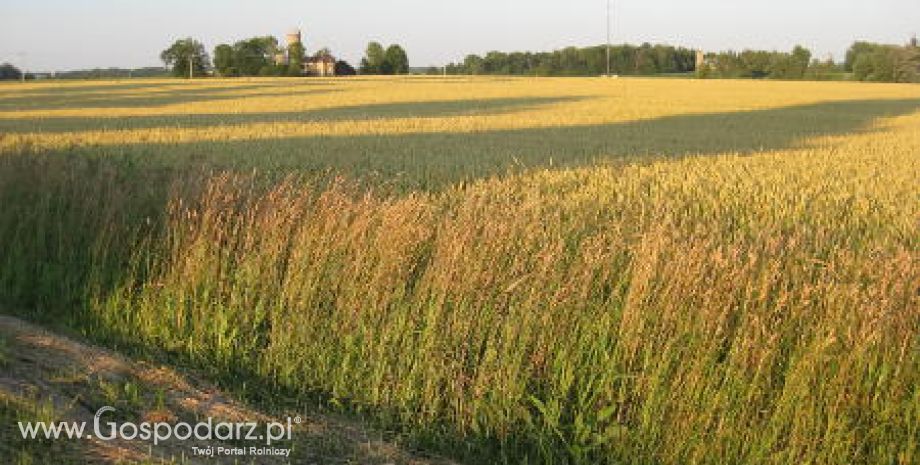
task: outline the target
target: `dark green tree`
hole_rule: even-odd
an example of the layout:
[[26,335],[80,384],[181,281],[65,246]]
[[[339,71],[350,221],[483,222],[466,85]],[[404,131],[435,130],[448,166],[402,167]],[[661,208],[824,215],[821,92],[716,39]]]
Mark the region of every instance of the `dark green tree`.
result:
[[228,77],[237,75],[237,71],[234,66],[234,52],[232,47],[227,44],[221,44],[216,46],[213,53],[213,64],[216,72],[221,76]]
[[862,81],[893,82],[920,82],[920,49],[912,42],[904,46],[889,45],[863,42],[857,42],[852,45],[847,53],[846,69],[853,72],[854,79]]
[[288,60],[288,68],[287,75],[298,76],[303,74],[303,66],[305,58],[305,49],[302,43],[298,42],[294,42],[288,46],[287,54]]
[[9,63],[0,64],[0,80],[18,80],[22,79],[22,72],[18,68],[13,65]]
[[393,44],[386,49],[385,56],[385,62],[388,72],[383,74],[408,74],[409,70],[409,62],[407,54],[403,48],[397,44]]
[[463,62],[463,68],[465,68],[465,72],[468,74],[476,75],[484,73],[483,59],[477,55],[472,55],[466,56]]
[[285,74],[287,70],[286,67],[277,65],[274,63],[269,63],[262,67],[258,72],[258,76],[281,76]]
[[[606,74],[606,45],[583,48],[568,48],[551,52],[519,52],[507,53],[495,51],[488,52],[484,58],[474,54],[467,56],[462,63],[447,65],[448,74],[496,74],[553,76],[558,75],[584,76]],[[688,73],[695,70],[695,51],[663,45],[644,44],[640,47],[625,45],[616,46],[611,48],[611,71],[618,74]]]
[[871,52],[864,51],[856,55],[852,68],[854,79],[862,81],[889,82],[894,82],[896,77],[896,60],[898,51],[897,47],[877,45]]
[[790,55],[790,63],[786,78],[789,79],[802,79],[806,74],[812,55],[811,51],[797,44]]
[[167,49],[162,52],[160,56],[161,60],[169,67],[171,67],[173,75],[180,77],[189,77],[191,68],[195,76],[203,76],[206,72],[209,66],[209,58],[202,43],[191,38],[184,38],[176,41]]
[[362,74],[381,74],[386,60],[385,51],[382,45],[377,42],[370,42],[367,46],[364,58],[361,60],[360,70]]
[[657,66],[654,60],[654,51],[650,43],[644,43],[636,50],[635,67],[635,74],[644,75],[648,75],[657,73]]
[[343,60],[340,60],[335,63],[335,74],[338,76],[352,76],[357,74],[357,70],[351,65],[347,62]]
[[854,79],[862,81],[891,82],[920,82],[920,49],[912,43],[904,46],[877,44],[862,42],[856,42],[848,52],[848,58],[853,60],[851,67]]
[[854,57],[854,61],[850,66],[851,71],[852,69],[854,79],[861,81],[871,80],[874,71],[872,54],[863,53]]
[[280,72],[275,64],[275,59],[280,52],[278,47],[278,43],[276,38],[269,36],[256,37],[240,41],[234,44],[234,64],[239,74],[245,76],[270,75],[280,74]]
[[769,76],[774,67],[774,54],[766,51],[750,50],[745,50],[740,55],[740,64],[738,73],[740,77],[760,79]]
[[844,70],[848,72],[855,72],[854,68],[857,60],[862,55],[871,55],[883,47],[882,45],[868,42],[857,41],[850,47],[846,53],[844,65]]
[[907,47],[896,49],[893,53],[893,66],[894,82],[913,83],[920,82],[920,47],[910,45]]
[[895,82],[895,61],[894,57],[895,53],[894,47],[886,47],[878,50],[870,56],[872,64],[872,75],[870,80],[880,82]]

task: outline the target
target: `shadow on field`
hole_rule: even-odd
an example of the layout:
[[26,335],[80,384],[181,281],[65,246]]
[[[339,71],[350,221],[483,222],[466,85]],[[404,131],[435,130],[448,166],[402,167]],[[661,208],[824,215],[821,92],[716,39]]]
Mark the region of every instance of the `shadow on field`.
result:
[[[756,111],[676,116],[611,124],[460,133],[415,134],[384,136],[279,138],[254,141],[153,144],[82,148],[42,154],[3,154],[0,161],[0,244],[4,244],[0,272],[0,303],[30,319],[81,330],[96,340],[131,348],[131,344],[156,352],[164,349],[153,338],[124,341],[118,331],[92,313],[94,302],[106,302],[122,289],[152,285],[157,271],[136,264],[154,263],[171,253],[167,204],[176,197],[195,201],[215,171],[226,169],[267,172],[265,185],[270,185],[273,176],[293,172],[339,171],[361,178],[376,179],[398,189],[438,189],[454,183],[540,167],[564,168],[627,160],[633,161],[730,152],[744,154],[797,147],[810,138],[870,131],[875,119],[906,114],[920,110],[920,99],[831,102]],[[203,365],[225,385],[245,384],[249,398],[322,399],[326,393],[291,391],[287,397],[278,395],[270,389],[279,389],[269,374],[252,372],[229,361],[217,363],[206,354],[187,363]],[[483,101],[465,101],[442,107],[423,103],[376,109],[380,118],[400,114],[443,114],[448,111],[499,111],[510,106],[541,104],[539,100],[527,102],[510,101],[490,107]],[[487,449],[500,440],[485,433],[463,438]],[[335,110],[372,116],[371,107]]]
[[[611,124],[488,131],[472,133],[435,133],[399,135],[321,136],[222,142],[207,141],[178,144],[150,144],[82,148],[85,153],[118,155],[163,167],[205,164],[218,169],[254,169],[276,171],[338,171],[361,178],[377,178],[406,189],[433,189],[452,183],[542,167],[566,168],[613,162],[633,161],[640,162],[653,158],[730,153],[746,154],[787,149],[799,146],[809,138],[847,134],[870,130],[875,119],[908,114],[920,109],[920,99],[902,100],[865,100],[830,102],[755,111],[681,115]],[[313,116],[331,118],[379,118],[404,114],[429,115],[485,109],[492,105],[481,101],[464,101],[451,104],[403,104],[331,109]],[[518,106],[552,102],[536,100],[526,101],[499,101],[492,109],[499,110],[504,105]]]
[[[180,127],[184,128],[261,123],[298,123],[351,120],[369,120],[395,118],[413,118],[461,116],[493,115],[553,104],[580,100],[584,97],[533,97],[529,98],[506,98],[482,100],[451,100],[420,102],[401,102],[345,106],[302,111],[219,114],[184,114],[106,118],[64,117],[9,119],[0,119],[0,131],[11,133],[26,133],[31,132],[52,133],[93,130],[119,130],[146,129],[162,127]],[[313,91],[306,95],[317,95],[324,91]],[[278,94],[282,97],[292,95],[288,94]],[[248,95],[233,98],[243,98]]]
[[[181,88],[181,82],[158,85],[162,87],[172,86],[177,88],[147,93],[152,84],[138,84],[138,93],[108,95],[103,92],[121,87],[130,89],[130,85],[94,86],[89,90],[65,88],[55,88],[43,89],[36,95],[25,95],[0,98],[0,111],[74,109],[137,108],[155,107],[176,104],[191,104],[200,102],[270,96],[287,97],[294,95],[308,95],[321,92],[313,89],[331,86],[331,83],[298,81],[290,84],[261,83],[244,85],[206,87],[189,85],[188,88]],[[255,92],[240,94],[239,91],[255,91],[264,90],[266,92]]]
[[[310,85],[324,83],[318,80],[298,79],[253,80],[240,78],[231,81],[189,80],[182,78],[159,78],[155,80],[145,78],[123,79],[119,81],[102,80],[111,84],[101,83],[95,83],[89,80],[67,80],[53,81],[42,86],[21,90],[22,93],[33,95],[47,95],[66,94],[81,95],[111,91],[135,91],[142,93],[167,88],[181,91],[186,90],[223,88],[221,89],[251,88],[290,87],[300,85]],[[19,89],[15,84],[8,84],[10,89]],[[5,97],[16,97],[19,93],[14,93]]]
[[[7,101],[25,96],[24,94],[31,96],[47,96],[63,94],[68,95],[73,94],[77,95],[96,92],[132,90],[143,91],[147,91],[165,87],[174,87],[182,85],[182,81],[178,81],[168,82],[164,81],[158,82],[141,81],[137,82],[122,82],[115,84],[90,84],[84,81],[73,81],[71,82],[63,81],[58,85],[54,85],[26,90],[5,96],[0,96],[0,101]],[[13,84],[9,83],[7,89],[20,90]]]

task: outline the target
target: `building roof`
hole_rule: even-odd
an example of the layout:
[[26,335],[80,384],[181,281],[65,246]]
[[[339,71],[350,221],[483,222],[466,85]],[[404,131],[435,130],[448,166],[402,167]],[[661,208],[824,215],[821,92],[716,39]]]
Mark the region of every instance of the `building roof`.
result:
[[335,63],[335,58],[328,55],[318,56],[309,57],[306,61],[308,63]]

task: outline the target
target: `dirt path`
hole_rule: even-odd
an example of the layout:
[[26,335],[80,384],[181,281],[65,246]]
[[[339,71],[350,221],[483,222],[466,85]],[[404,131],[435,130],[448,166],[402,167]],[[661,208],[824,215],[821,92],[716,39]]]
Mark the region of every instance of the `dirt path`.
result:
[[[100,407],[113,406],[117,412],[108,412],[102,421],[166,423],[186,422],[193,425],[211,416],[214,422],[259,422],[261,432],[267,422],[287,423],[287,418],[276,418],[241,404],[203,380],[170,368],[132,360],[110,351],[55,334],[15,318],[0,315],[0,443],[0,455],[14,463],[99,464],[133,463],[232,464],[415,464],[419,465],[450,464],[445,460],[420,457],[382,439],[380,434],[349,420],[293,412],[292,439],[272,446],[291,449],[290,457],[249,456],[249,446],[265,447],[262,441],[229,441],[169,440],[154,446],[151,441],[94,438],[45,440],[22,439],[18,421],[86,422],[86,433],[92,434],[94,416]],[[215,457],[196,456],[192,447],[203,449],[208,446],[245,449],[248,455]]]

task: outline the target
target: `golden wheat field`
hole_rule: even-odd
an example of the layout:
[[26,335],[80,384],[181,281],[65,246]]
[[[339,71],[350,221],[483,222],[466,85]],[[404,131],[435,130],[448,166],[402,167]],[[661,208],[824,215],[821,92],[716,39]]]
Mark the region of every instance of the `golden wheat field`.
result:
[[[586,128],[692,115],[734,116],[753,124],[770,122],[744,119],[753,113],[791,109],[814,110],[812,123],[821,124],[820,113],[849,110],[832,104],[854,104],[849,113],[871,119],[902,109],[907,114],[919,95],[915,86],[867,86],[856,83],[773,82],[631,79],[466,78],[365,79],[280,81],[276,79],[214,80],[190,83],[173,80],[114,81],[108,82],[4,85],[0,108],[4,132],[3,151],[15,150],[25,144],[37,149],[66,147],[247,141],[317,137],[348,137],[421,134],[456,134],[565,128]],[[694,139],[694,134],[671,134],[673,140]],[[789,124],[793,133],[810,129]],[[875,108],[886,102],[891,108]],[[823,136],[821,127],[811,129]]]
[[668,79],[404,77],[341,79],[136,80],[3,84],[0,96],[0,304],[25,317],[68,327],[100,343],[192,365],[257,405],[334,409],[381,425],[407,444],[468,463],[651,464],[920,464],[920,88],[916,85]]

